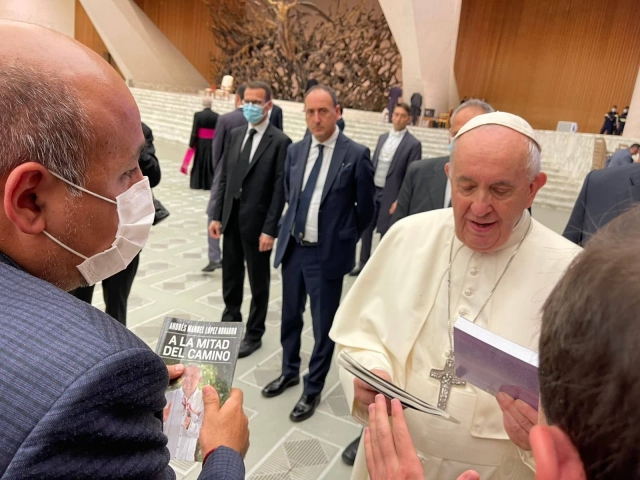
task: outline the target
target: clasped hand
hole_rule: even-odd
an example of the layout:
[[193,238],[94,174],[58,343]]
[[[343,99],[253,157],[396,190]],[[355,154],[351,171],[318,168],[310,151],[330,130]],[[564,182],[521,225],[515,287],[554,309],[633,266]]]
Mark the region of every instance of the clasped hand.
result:
[[[205,385],[202,390],[204,405],[204,413],[202,427],[200,431],[199,438],[203,456],[222,445],[234,450],[244,457],[249,447],[249,438],[248,419],[243,410],[243,394],[241,390],[235,388],[231,389],[230,397],[221,408],[217,391],[211,385]],[[184,372],[184,365],[167,366],[170,379],[179,378]]]

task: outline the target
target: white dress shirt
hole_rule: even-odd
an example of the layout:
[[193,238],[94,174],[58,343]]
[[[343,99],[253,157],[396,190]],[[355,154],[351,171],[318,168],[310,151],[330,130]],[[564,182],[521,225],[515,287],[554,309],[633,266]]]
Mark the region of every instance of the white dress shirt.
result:
[[[328,173],[336,143],[340,131],[337,127],[329,139],[322,143],[324,146],[322,163],[319,174],[311,200],[306,220],[304,240],[308,242],[314,243],[318,242],[318,218],[322,194]],[[319,154],[318,144],[320,144],[314,136],[312,136],[311,148],[306,163],[302,189],[304,189]]]
[[258,125],[249,124],[242,144],[241,151],[244,147],[248,139],[250,130],[255,128],[256,132],[253,137],[252,146],[250,156],[250,164],[253,160],[253,157],[262,138],[265,132],[269,125],[268,118]]
[[447,177],[445,192],[444,199],[443,208],[448,208],[451,200],[451,182],[449,178]]
[[385,185],[387,175],[395,154],[407,130],[406,128],[401,131],[392,130],[389,134],[379,153],[374,179],[375,186],[382,189]]

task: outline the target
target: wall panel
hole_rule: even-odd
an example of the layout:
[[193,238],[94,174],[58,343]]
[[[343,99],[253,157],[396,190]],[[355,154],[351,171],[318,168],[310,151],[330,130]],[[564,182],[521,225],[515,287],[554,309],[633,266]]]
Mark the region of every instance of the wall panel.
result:
[[559,120],[576,121],[581,132],[599,132],[604,114],[613,104],[617,104],[620,112],[630,101],[640,64],[640,22],[636,22],[639,0],[511,0],[463,0],[456,56],[455,71],[460,95],[487,99],[496,109],[509,111],[523,116],[537,129],[555,129]]
[[[136,3],[150,19],[162,32],[210,83],[214,83],[218,72],[211,72],[210,54],[218,52],[217,47],[210,28],[210,15],[209,8],[206,2],[202,0],[135,0]],[[209,0],[215,2],[228,2],[240,9],[244,9],[244,0]]]

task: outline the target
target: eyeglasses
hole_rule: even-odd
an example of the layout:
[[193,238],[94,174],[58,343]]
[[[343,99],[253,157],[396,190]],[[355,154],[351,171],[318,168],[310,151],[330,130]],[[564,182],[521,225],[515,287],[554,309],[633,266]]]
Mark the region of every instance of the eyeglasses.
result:
[[244,105],[246,105],[250,104],[256,106],[263,106],[263,102],[260,100],[255,100],[251,101],[245,100],[241,103]]

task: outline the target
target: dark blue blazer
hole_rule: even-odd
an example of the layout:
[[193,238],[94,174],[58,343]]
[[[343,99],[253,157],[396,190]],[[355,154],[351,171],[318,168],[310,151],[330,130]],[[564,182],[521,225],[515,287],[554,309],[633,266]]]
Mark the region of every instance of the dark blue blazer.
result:
[[[318,243],[322,276],[328,279],[335,279],[343,276],[352,270],[355,265],[355,253],[356,245],[362,233],[373,222],[375,186],[373,180],[374,171],[369,149],[347,138],[344,134],[339,133],[322,195],[318,221],[319,229],[319,239]],[[288,207],[282,222],[278,238],[275,261],[276,269],[282,262],[289,242],[294,240],[291,235],[294,224],[298,202],[301,194],[305,168],[312,141],[311,136],[289,146],[285,166],[285,197]]]
[[[161,421],[165,400],[164,393],[168,383],[167,369],[159,357],[131,332],[107,315],[48,283],[33,277],[0,253],[0,380],[0,475],[1,479],[175,479],[175,474],[168,464],[169,456]],[[244,479],[244,466],[239,453],[225,447],[212,453],[205,464],[200,479]]]
[[618,216],[640,202],[640,164],[635,163],[612,168],[592,171],[586,177],[581,191],[575,204],[568,223],[563,233],[564,237],[577,244],[583,245],[601,228]]

